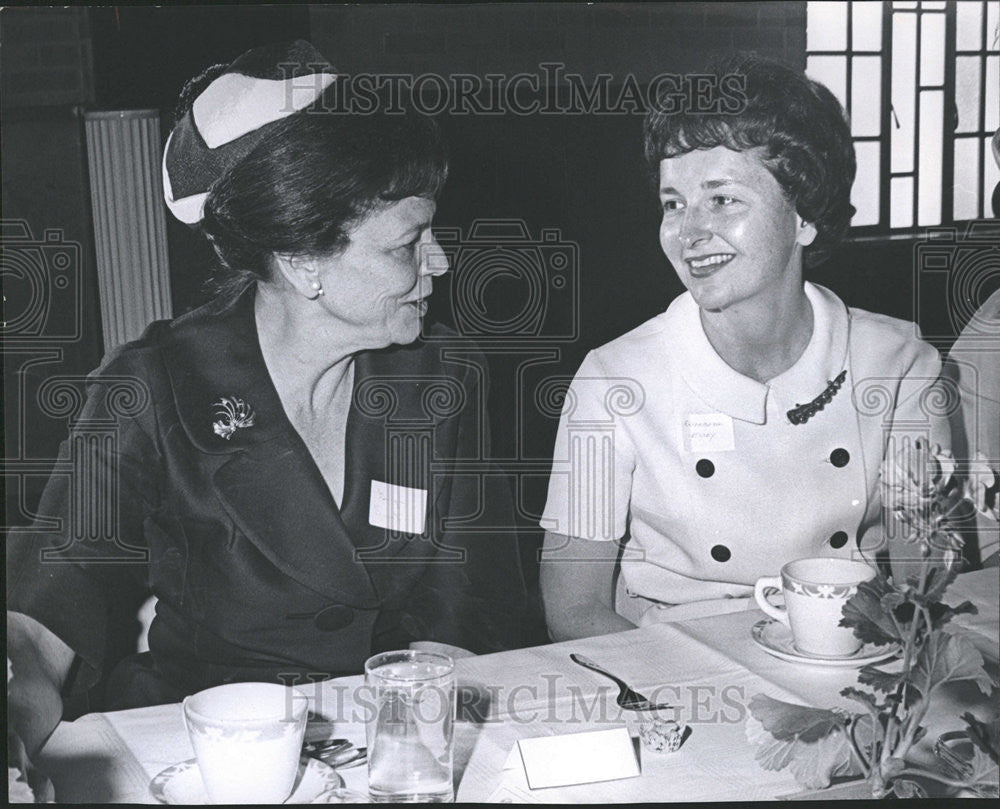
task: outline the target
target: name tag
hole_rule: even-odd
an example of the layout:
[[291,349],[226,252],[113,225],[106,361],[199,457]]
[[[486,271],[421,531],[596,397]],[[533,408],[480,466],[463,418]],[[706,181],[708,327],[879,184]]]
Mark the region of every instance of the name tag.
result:
[[733,419],[727,415],[720,413],[712,414],[690,414],[684,420],[683,427],[684,447],[687,452],[714,452],[731,451],[735,450]]
[[423,534],[425,529],[428,494],[427,490],[394,485],[372,479],[369,512],[369,525],[385,528],[393,531],[414,534]]

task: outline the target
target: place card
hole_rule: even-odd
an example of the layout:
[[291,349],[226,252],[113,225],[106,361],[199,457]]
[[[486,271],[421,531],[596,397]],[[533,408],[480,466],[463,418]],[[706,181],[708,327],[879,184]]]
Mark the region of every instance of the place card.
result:
[[535,737],[518,741],[512,749],[503,769],[522,767],[530,790],[615,780],[640,776],[640,770],[633,743],[625,726],[612,729],[554,736]]

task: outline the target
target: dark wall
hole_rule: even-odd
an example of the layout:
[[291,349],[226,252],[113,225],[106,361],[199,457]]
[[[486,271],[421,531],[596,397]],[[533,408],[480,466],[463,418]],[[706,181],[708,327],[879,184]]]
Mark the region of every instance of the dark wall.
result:
[[3,426],[4,456],[9,472],[3,477],[6,524],[28,523],[48,474],[48,465],[66,431],[65,420],[46,416],[37,401],[40,383],[51,376],[81,374],[95,367],[102,354],[102,338],[97,293],[82,111],[94,98],[89,17],[83,9],[5,9],[0,14],[0,101],[3,240]]
[[333,62],[347,72],[473,74],[532,72],[543,62],[562,62],[568,71],[590,76],[603,71],[621,79],[630,72],[643,82],[664,71],[698,69],[707,59],[739,49],[760,51],[798,67],[805,68],[805,2],[670,2],[662,3],[519,3],[318,5],[310,9],[312,33],[315,43]]

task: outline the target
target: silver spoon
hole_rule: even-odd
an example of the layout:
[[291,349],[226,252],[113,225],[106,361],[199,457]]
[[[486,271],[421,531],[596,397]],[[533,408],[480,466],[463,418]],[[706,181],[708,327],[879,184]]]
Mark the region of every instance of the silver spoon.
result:
[[367,761],[367,752],[365,747],[356,747],[346,739],[333,739],[323,741],[306,743],[303,748],[306,755],[319,760],[334,768],[339,768],[343,769],[361,765]]
[[644,711],[670,708],[670,704],[654,704],[645,696],[637,692],[622,680],[583,655],[573,653],[569,655],[571,660],[581,666],[604,676],[616,683],[619,688],[617,703],[620,707],[627,710]]

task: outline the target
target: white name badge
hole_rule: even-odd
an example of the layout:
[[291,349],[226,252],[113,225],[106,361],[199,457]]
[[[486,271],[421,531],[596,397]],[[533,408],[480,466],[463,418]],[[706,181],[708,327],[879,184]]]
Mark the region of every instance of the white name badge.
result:
[[523,767],[528,787],[534,789],[600,782],[640,776],[640,772],[634,746],[626,728],[619,727],[613,729],[522,739],[515,744],[504,766],[505,770]]
[[721,412],[711,414],[690,414],[684,419],[683,426],[684,449],[688,452],[712,452],[733,451],[735,447],[733,421],[731,417]]
[[428,494],[427,490],[394,485],[372,479],[369,512],[369,525],[385,528],[393,531],[414,534],[422,534],[425,529]]

